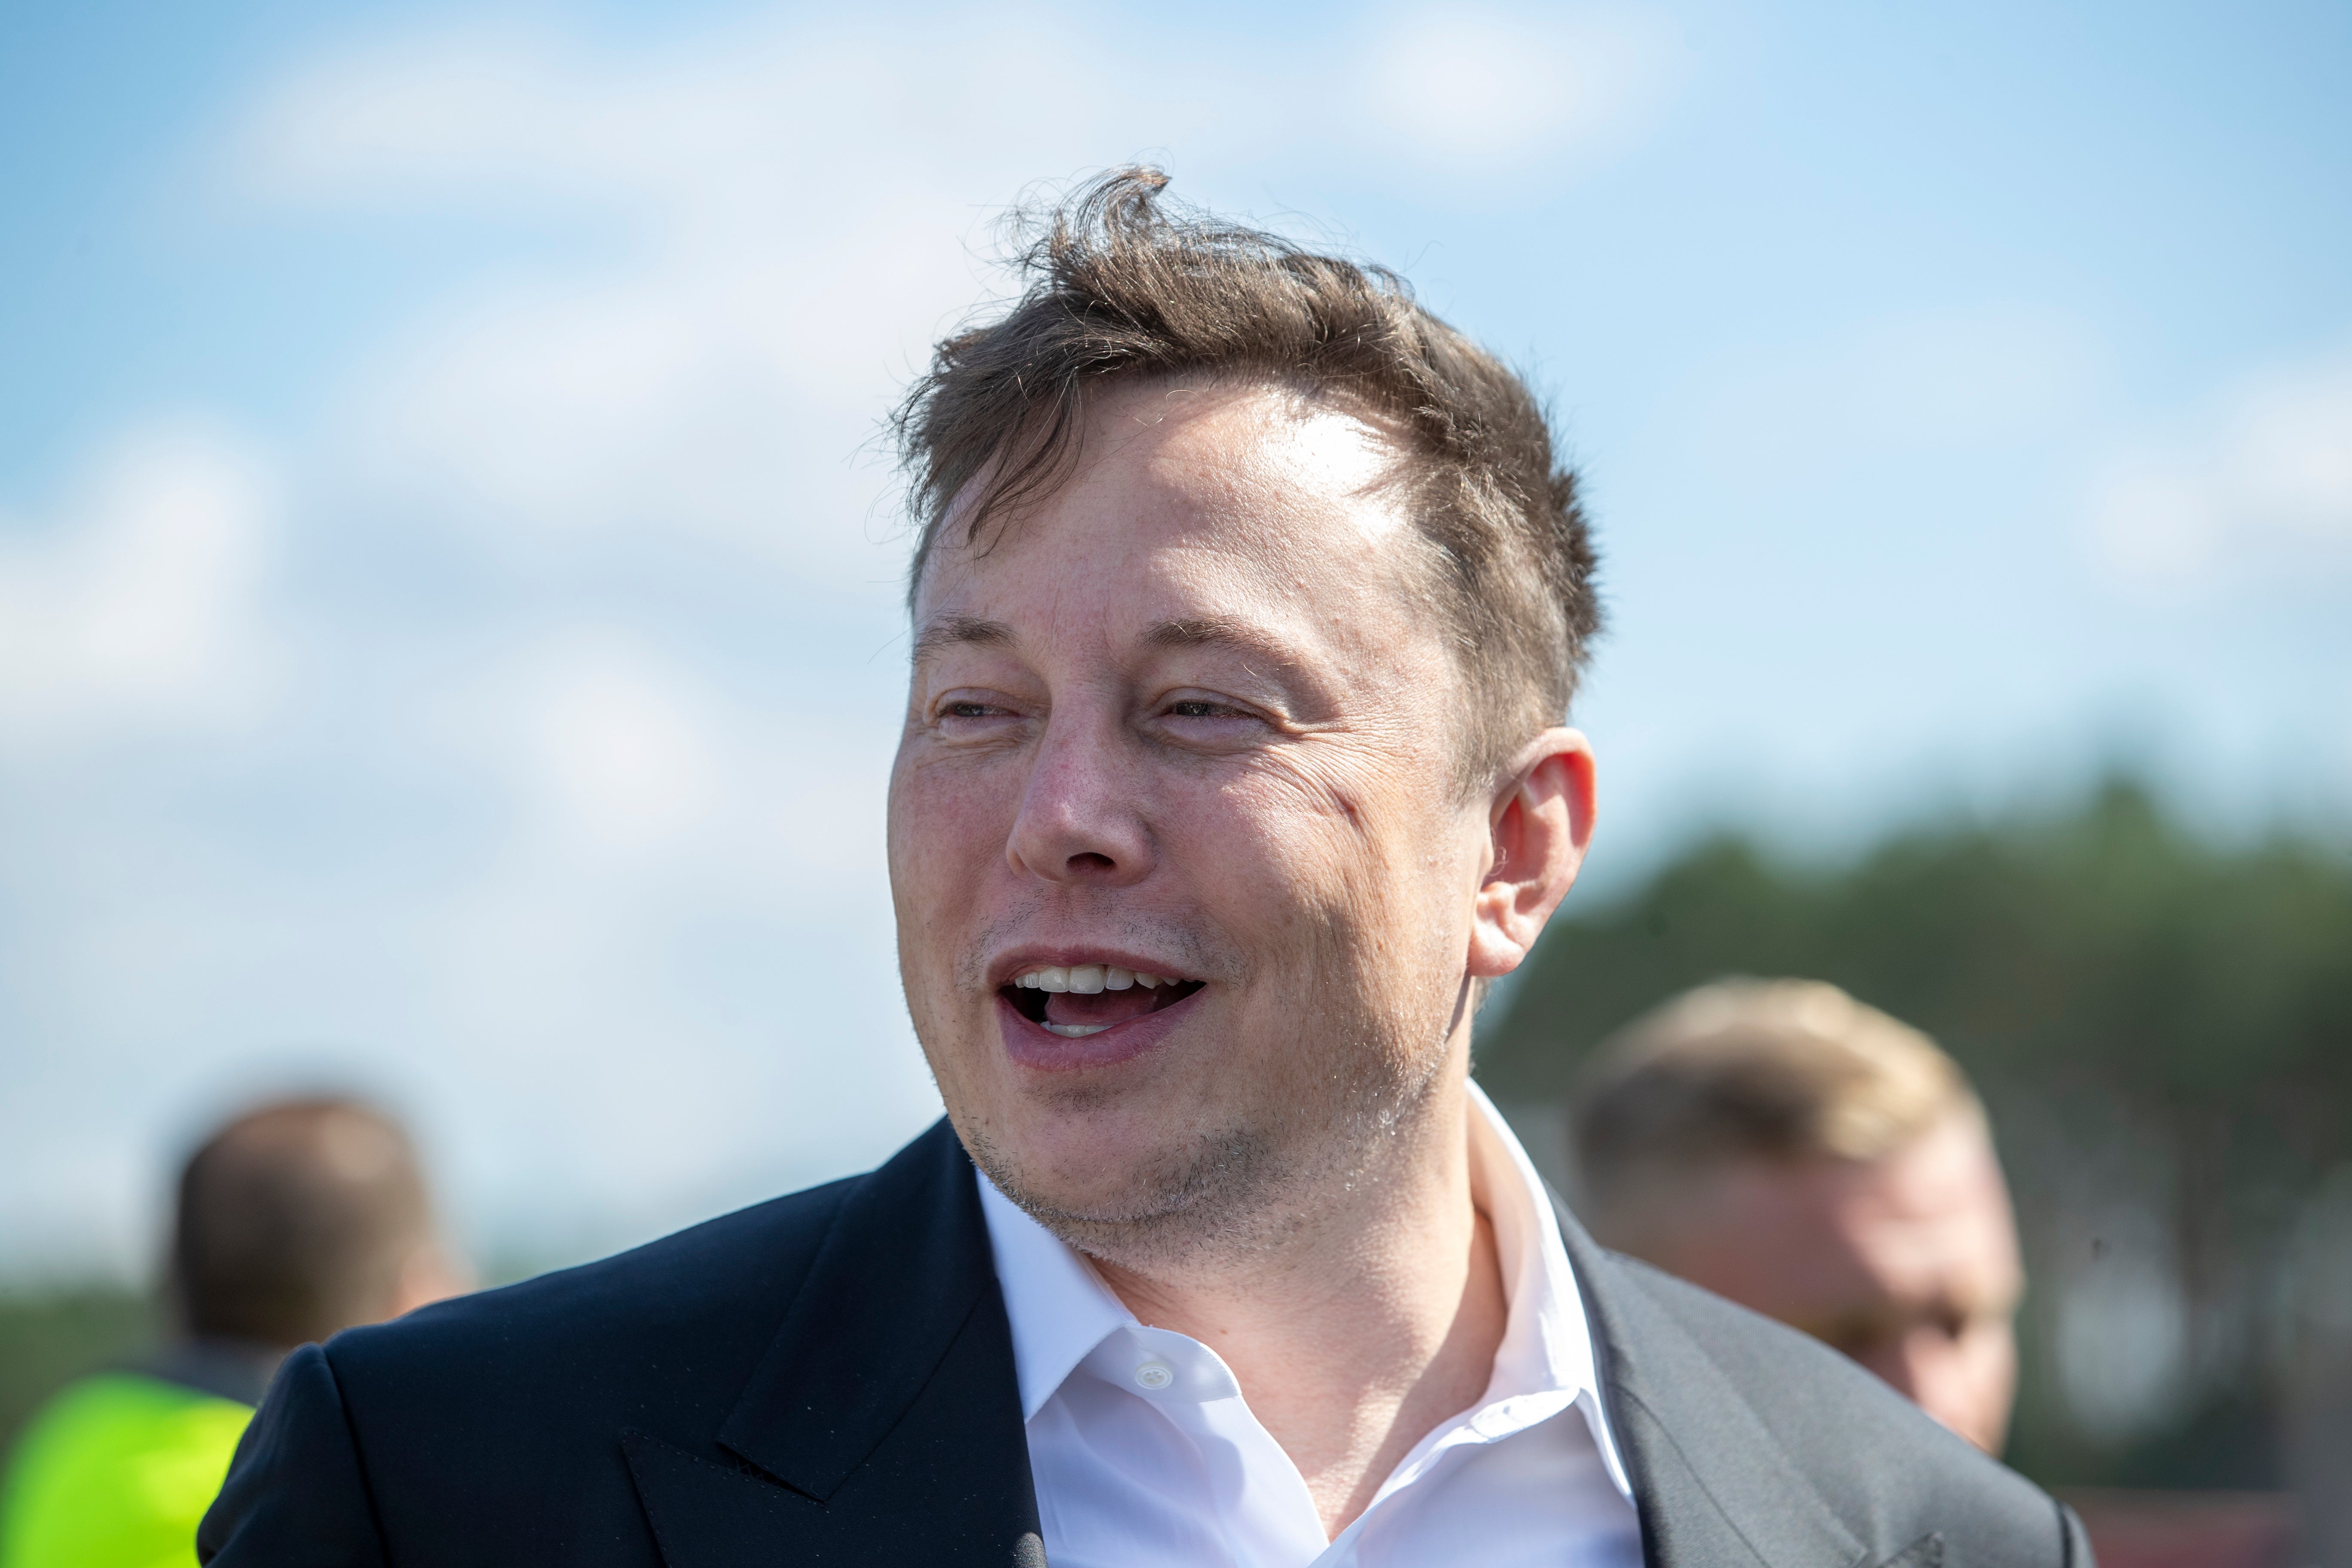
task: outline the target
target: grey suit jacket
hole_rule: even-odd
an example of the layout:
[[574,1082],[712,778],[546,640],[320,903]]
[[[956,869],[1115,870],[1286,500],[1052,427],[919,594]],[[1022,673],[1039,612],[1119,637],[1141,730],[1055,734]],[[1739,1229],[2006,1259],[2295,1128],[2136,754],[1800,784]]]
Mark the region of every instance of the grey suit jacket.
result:
[[2074,1513],[1927,1417],[1874,1376],[1815,1341],[1637,1261],[1601,1249],[1555,1195],[1564,1237],[1584,1294],[1607,1401],[1642,1518],[1645,1563],[1654,1568],[1740,1564],[1773,1568],[1836,1563],[1852,1568],[1992,1568],[2094,1563],[2088,1542]]
[[[1037,1568],[1044,1561],[1007,1322],[970,1163],[943,1121],[876,1172],[743,1211],[597,1264],[458,1300],[297,1352],[279,1373],[198,1536],[200,1560],[227,1568],[726,1568],[812,1563]],[[1807,1339],[1595,1246],[1564,1210],[1560,1219],[1589,1308],[1606,1398],[1636,1497],[1650,1568],[2087,1568],[2091,1556],[2071,1513],[1928,1420],[1870,1375]],[[1478,1542],[1465,1539],[1457,1562],[1478,1562]]]

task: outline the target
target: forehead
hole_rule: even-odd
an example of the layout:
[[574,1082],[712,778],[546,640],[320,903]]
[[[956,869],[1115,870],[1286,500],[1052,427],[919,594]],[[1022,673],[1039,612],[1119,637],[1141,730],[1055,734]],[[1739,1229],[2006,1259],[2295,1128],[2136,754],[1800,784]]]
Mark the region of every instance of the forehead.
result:
[[1990,1142],[1974,1119],[1955,1117],[1890,1157],[1861,1166],[1822,1160],[1794,1166],[1754,1166],[1732,1178],[1740,1225],[1786,1276],[1785,1288],[1821,1296],[1919,1298],[1952,1291],[1969,1297],[2000,1298],[2013,1289],[2014,1257],[2008,1203]]
[[1090,621],[1106,633],[1125,623],[1205,615],[1295,626],[1349,644],[1402,618],[1423,547],[1394,482],[1398,447],[1366,420],[1277,388],[1152,384],[1113,390],[1088,411],[1074,470],[1055,492],[1006,525],[989,521],[971,544],[952,510],[917,586],[917,630],[947,619],[1052,617],[1072,629]]

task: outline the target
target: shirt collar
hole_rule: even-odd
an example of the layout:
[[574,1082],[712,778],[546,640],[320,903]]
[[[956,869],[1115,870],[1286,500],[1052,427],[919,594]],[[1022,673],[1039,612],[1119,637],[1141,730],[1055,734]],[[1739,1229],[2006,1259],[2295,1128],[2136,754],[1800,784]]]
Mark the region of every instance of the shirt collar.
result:
[[[1632,1496],[1598,1387],[1589,1322],[1548,1189],[1499,1111],[1475,1081],[1468,1084],[1470,1170],[1474,1199],[1492,1225],[1508,1305],[1507,1322],[1480,1415],[1523,1397],[1578,1405],[1584,1415],[1612,1479],[1624,1495]],[[1140,1325],[1086,1259],[1001,1194],[983,1173],[975,1173],[1010,1326],[1024,1422],[1034,1418],[1077,1367],[1113,1332]]]
[[1509,1306],[1505,1334],[1496,1354],[1492,1381],[1481,1405],[1487,1409],[1525,1395],[1555,1399],[1565,1394],[1582,1412],[1612,1481],[1629,1500],[1633,1492],[1613,1437],[1599,1383],[1590,1323],[1550,1193],[1518,1139],[1475,1080],[1468,1082],[1470,1167],[1474,1200],[1494,1228],[1496,1250]]
[[1024,1423],[1034,1417],[1082,1361],[1111,1332],[1138,1321],[1080,1255],[1006,1198],[983,1173],[975,1172],[1011,1331]]

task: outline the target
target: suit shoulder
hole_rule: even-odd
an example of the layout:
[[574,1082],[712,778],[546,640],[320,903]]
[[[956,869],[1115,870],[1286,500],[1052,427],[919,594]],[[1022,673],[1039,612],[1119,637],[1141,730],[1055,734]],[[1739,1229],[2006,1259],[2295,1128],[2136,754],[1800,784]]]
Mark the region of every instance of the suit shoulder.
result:
[[503,1381],[538,1363],[577,1368],[610,1352],[637,1358],[652,1348],[688,1343],[721,1359],[756,1358],[787,1310],[845,1198],[865,1177],[852,1177],[752,1205],[600,1260],[429,1306],[389,1323],[346,1331],[326,1346],[339,1376],[366,1384],[378,1372],[417,1373],[500,1366]]
[[1631,1285],[1700,1346],[1835,1512],[1861,1540],[1904,1545],[1931,1534],[1941,1535],[1948,1568],[1977,1563],[2082,1565],[2067,1512],[2041,1489],[1941,1426],[1876,1376],[1809,1336],[1634,1259],[1612,1257]]

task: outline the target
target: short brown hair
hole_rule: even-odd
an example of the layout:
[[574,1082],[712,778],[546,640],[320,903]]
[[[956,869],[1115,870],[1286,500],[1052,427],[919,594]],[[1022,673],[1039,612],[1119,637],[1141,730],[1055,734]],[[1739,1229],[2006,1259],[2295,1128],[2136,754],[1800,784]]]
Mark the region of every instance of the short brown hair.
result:
[[220,1129],[189,1159],[179,1183],[170,1271],[171,1294],[189,1333],[285,1347],[323,1339],[342,1328],[383,1316],[394,1298],[403,1267],[431,1240],[432,1222],[425,1181],[411,1143],[400,1126],[370,1107],[340,1098],[278,1102],[247,1113]]
[[1029,215],[1017,265],[1027,287],[1001,318],[945,339],[894,419],[920,527],[909,574],[909,602],[958,499],[964,544],[1019,516],[1067,478],[1090,399],[1113,382],[1176,377],[1262,381],[1346,403],[1399,434],[1412,513],[1438,564],[1432,591],[1473,697],[1465,775],[1483,786],[1534,733],[1564,717],[1601,618],[1593,588],[1595,555],[1571,468],[1559,462],[1543,409],[1517,374],[1419,305],[1393,272],[1307,251],[1271,235],[1178,209],[1161,198],[1166,174],[1137,167],[1099,177],[1051,212]]
[[1571,1136],[1588,1221],[1611,1245],[1626,1246],[1666,1217],[1653,1211],[1727,1163],[1744,1159],[1785,1162],[1823,1157],[1868,1163],[1895,1152],[1955,1111],[1982,1112],[1959,1067],[1923,1033],[1821,981],[1733,978],[1697,987],[1638,1018],[1602,1044],[1584,1072],[1574,1107]]

